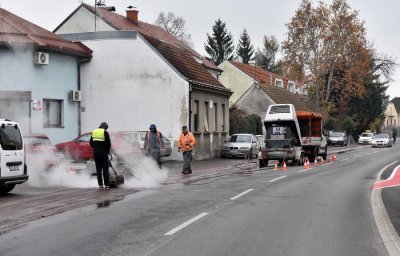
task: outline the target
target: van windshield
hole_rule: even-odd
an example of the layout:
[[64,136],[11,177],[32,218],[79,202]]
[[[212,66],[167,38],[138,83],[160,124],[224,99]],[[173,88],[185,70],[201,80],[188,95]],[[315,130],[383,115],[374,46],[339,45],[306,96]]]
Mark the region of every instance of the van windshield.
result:
[[2,125],[0,128],[0,144],[2,149],[5,150],[22,150],[23,148],[22,138],[20,134],[20,132],[18,126],[14,125]]

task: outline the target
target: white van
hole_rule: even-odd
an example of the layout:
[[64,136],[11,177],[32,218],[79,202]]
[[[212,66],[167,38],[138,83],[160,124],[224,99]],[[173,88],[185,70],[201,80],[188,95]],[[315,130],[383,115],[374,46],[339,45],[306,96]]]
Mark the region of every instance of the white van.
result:
[[0,194],[5,194],[9,192],[14,188],[16,184],[20,184],[28,180],[29,176],[27,174],[27,167],[25,161],[25,156],[23,138],[20,128],[18,123],[5,119],[0,119]]

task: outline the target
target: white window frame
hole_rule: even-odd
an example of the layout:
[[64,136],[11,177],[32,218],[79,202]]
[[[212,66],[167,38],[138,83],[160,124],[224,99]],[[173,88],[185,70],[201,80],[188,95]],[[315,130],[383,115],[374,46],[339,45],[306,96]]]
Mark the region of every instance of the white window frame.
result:
[[63,128],[63,107],[64,101],[59,99],[43,99],[43,127],[46,128]]
[[297,92],[296,91],[296,86],[294,81],[288,81],[288,90],[293,93]]
[[[283,80],[278,78],[276,78],[275,81],[275,86],[279,88],[284,88]],[[281,86],[277,86],[279,85],[276,83],[280,82],[281,84]]]

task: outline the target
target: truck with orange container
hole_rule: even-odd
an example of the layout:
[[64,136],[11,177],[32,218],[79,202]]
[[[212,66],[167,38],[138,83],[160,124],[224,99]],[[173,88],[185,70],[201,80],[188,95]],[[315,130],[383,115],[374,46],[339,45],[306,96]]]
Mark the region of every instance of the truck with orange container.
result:
[[290,161],[302,166],[306,157],[309,161],[313,161],[320,155],[325,161],[327,157],[327,141],[322,129],[322,117],[319,113],[308,111],[296,111],[293,104],[275,104],[269,106],[264,120],[264,124],[266,131],[265,141],[265,146],[259,154],[259,166],[264,167],[268,165],[268,161],[278,161],[281,163]]

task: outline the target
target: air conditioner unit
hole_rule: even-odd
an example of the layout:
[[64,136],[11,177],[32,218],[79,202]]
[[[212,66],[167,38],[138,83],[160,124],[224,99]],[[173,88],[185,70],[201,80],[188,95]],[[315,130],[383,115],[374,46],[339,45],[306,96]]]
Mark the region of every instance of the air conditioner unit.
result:
[[44,52],[35,52],[34,59],[34,63],[40,65],[45,65],[49,64],[49,54]]
[[81,91],[77,90],[73,90],[71,91],[72,101],[74,101],[78,102],[82,100],[82,95]]

